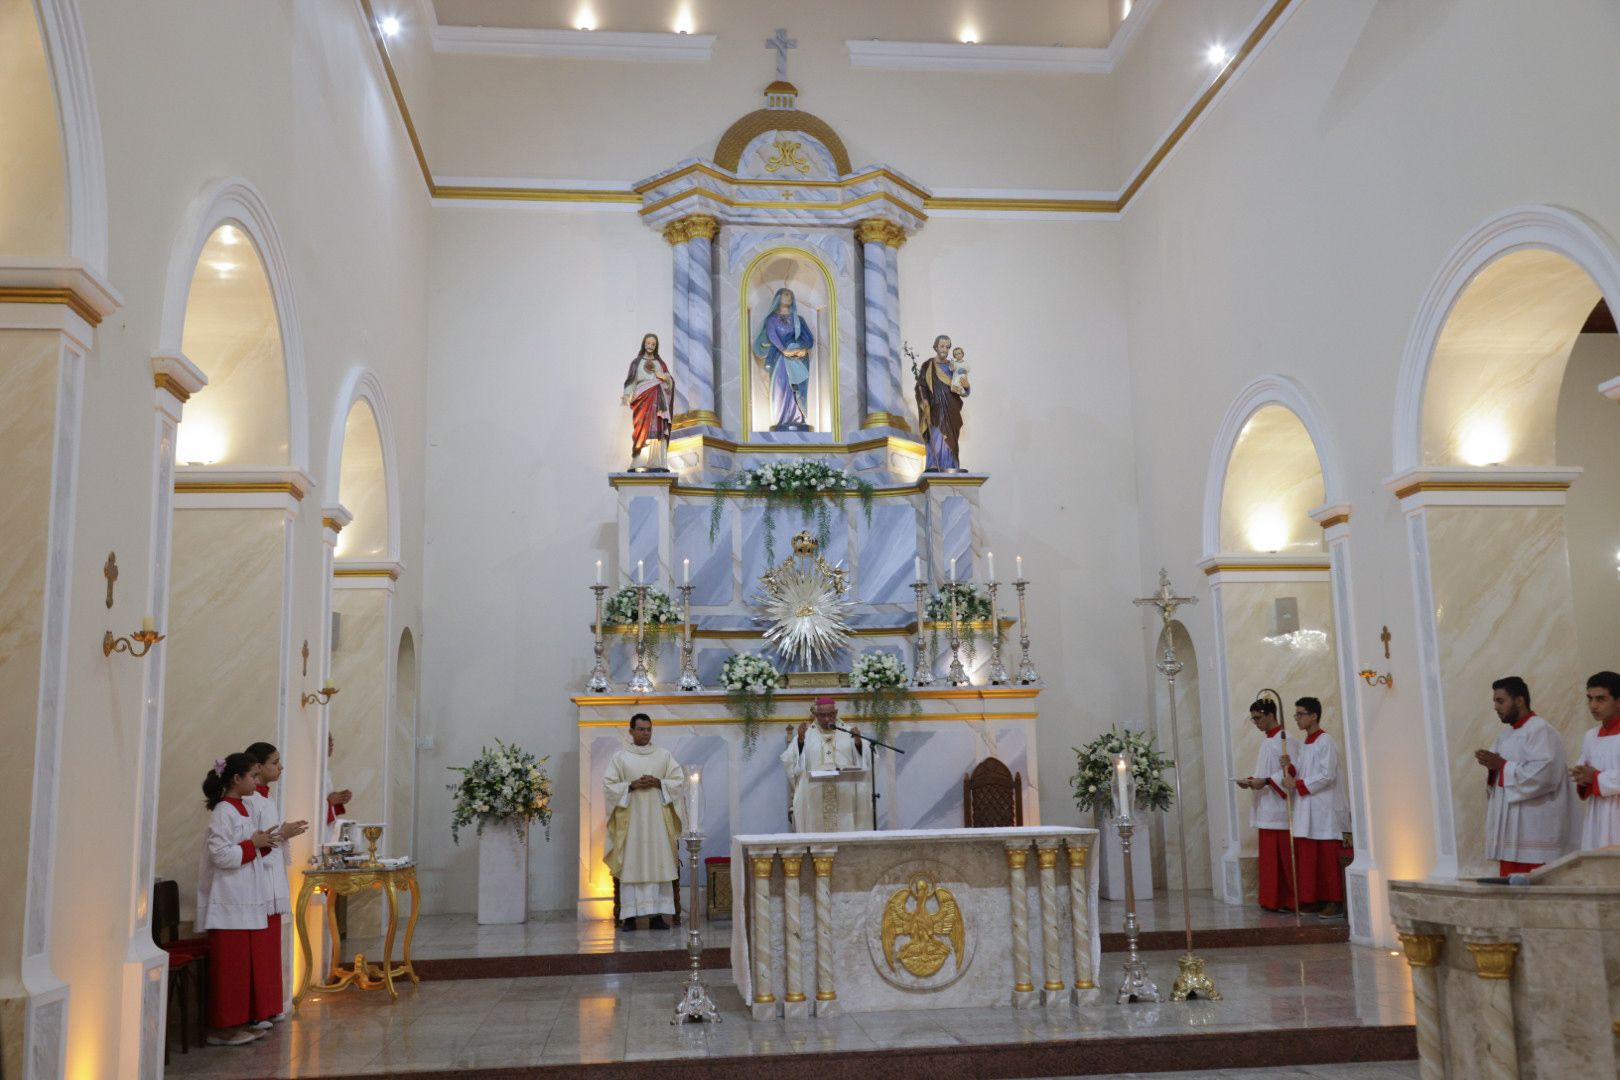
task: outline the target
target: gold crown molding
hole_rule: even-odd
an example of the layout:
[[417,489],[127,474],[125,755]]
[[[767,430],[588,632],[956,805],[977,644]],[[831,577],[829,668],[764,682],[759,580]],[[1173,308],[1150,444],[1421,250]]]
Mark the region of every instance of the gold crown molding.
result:
[[913,430],[905,417],[884,411],[876,411],[868,414],[862,425],[862,429],[888,427],[909,432]]
[[721,426],[721,420],[716,412],[709,410],[693,410],[685,413],[677,414],[672,420],[672,429],[677,431],[687,428],[701,426]]
[[420,138],[411,117],[404,95],[387,49],[380,22],[375,13],[371,0],[359,0],[366,24],[384,71],[396,108],[403,123],[412,149],[427,188],[430,197],[437,195],[436,186]]
[[1519,948],[1519,944],[1512,942],[1465,942],[1465,947],[1474,958],[1478,977],[1485,980],[1507,980],[1511,978],[1512,971]]
[[1205,567],[1206,577],[1224,573],[1316,572],[1328,573],[1330,569],[1329,563],[1276,563],[1251,564],[1247,563],[1235,564],[1216,563]]
[[1482,479],[1478,481],[1456,480],[1419,481],[1395,490],[1395,497],[1400,500],[1422,492],[1549,492],[1567,491],[1571,486],[1571,481],[1514,481],[1495,479]]
[[385,568],[367,567],[365,568],[335,568],[333,572],[334,578],[386,578],[390,580],[398,580],[399,574],[395,568]]
[[443,186],[434,184],[431,191],[432,197],[441,199],[615,204],[639,204],[643,200],[635,192],[620,190],[476,186],[472,185]]
[[345,524],[330,516],[323,516],[322,523],[325,528],[329,529],[335,534],[340,533]]
[[154,374],[154,385],[156,389],[165,390],[178,400],[182,404],[186,403],[191,395],[182,383],[166,372],[159,372]]
[[0,303],[53,304],[66,306],[93,328],[99,326],[102,316],[86,299],[73,289],[64,287],[8,286],[0,285]]
[[1319,523],[1322,529],[1326,530],[1335,526],[1349,523],[1350,519],[1350,513],[1344,513],[1338,514],[1322,519]]
[[1118,214],[1124,207],[1120,199],[1082,199],[930,196],[923,203],[925,210],[964,211],[1027,212],[1093,214]]
[[1397,936],[1403,946],[1406,959],[1410,967],[1434,967],[1438,965],[1445,941],[1444,935],[1397,932]]
[[216,482],[189,480],[176,480],[174,490],[178,494],[228,494],[251,493],[283,493],[291,495],[295,500],[302,500],[306,492],[297,484],[290,481],[243,482]]
[[842,175],[853,171],[845,144],[832,127],[815,115],[796,109],[759,109],[745,115],[733,123],[722,136],[716,148],[714,161],[719,167],[733,171],[738,169],[742,152],[754,138],[769,131],[794,131],[808,135],[822,143],[833,157],[835,169]]

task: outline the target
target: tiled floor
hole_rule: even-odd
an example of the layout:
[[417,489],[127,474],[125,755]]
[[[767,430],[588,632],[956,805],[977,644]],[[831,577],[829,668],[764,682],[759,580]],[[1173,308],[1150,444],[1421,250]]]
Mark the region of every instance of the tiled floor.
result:
[[1091,1077],[1085,1080],[1199,1080],[1418,1080],[1418,1063],[1413,1061],[1368,1064],[1320,1065],[1305,1067],[1294,1067],[1143,1074],[1115,1074],[1111,1076]]
[[[204,1049],[174,1056],[169,1072],[175,1076],[311,1076],[370,1071],[764,1055],[1052,1041],[1412,1023],[1412,1003],[1407,965],[1391,952],[1337,944],[1210,951],[1206,965],[1226,998],[1218,1002],[1029,1010],[995,1008],[874,1014],[805,1021],[751,1022],[725,972],[709,972],[709,983],[726,1018],[721,1025],[671,1026],[668,1022],[683,977],[675,973],[429,982],[405,990],[392,1007],[382,993],[353,991],[305,999],[299,1015],[250,1048]],[[1343,1080],[1391,1080],[1410,1071],[1331,1074],[1317,1069],[1244,1074],[1290,1080],[1338,1076]],[[1175,973],[1170,953],[1154,953],[1147,957],[1152,975],[1166,988]]]

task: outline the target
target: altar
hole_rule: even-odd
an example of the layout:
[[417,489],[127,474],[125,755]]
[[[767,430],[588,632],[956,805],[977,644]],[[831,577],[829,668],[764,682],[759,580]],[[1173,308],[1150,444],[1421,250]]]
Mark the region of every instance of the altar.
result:
[[901,1010],[999,1006],[1062,1007],[1099,1000],[1095,982],[1100,953],[1096,875],[1091,872],[1096,830],[1061,826],[1002,829],[951,829],[824,833],[745,834],[733,837],[731,870],[737,913],[733,920],[732,974],[756,1020]]

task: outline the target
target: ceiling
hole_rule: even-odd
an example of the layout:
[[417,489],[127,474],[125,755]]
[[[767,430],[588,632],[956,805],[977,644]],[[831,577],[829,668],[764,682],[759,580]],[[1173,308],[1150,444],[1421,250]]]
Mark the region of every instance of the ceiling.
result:
[[686,29],[698,33],[723,35],[729,19],[746,14],[745,23],[754,24],[762,8],[779,11],[779,22],[792,34],[813,19],[815,30],[824,34],[830,28],[841,38],[928,42],[958,41],[969,28],[982,44],[1107,47],[1124,0],[816,0],[812,6],[780,0],[431,0],[441,25],[539,29],[578,29],[583,14],[592,20],[596,30],[646,32]]

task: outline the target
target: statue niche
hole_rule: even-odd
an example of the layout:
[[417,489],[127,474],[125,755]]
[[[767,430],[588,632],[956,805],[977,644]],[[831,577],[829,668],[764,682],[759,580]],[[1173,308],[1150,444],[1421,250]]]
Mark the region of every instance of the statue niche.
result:
[[836,332],[831,275],[817,258],[800,249],[777,249],[758,256],[744,279],[744,382],[749,432],[835,432],[837,407]]

